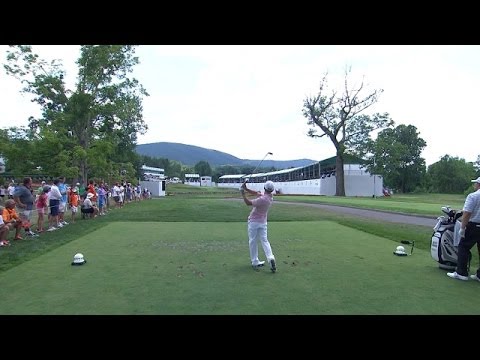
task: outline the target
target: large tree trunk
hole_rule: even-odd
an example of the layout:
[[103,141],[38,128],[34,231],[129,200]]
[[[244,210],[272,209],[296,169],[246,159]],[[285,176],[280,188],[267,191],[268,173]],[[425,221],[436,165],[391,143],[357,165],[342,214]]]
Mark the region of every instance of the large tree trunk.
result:
[[80,174],[81,180],[80,182],[84,185],[88,184],[87,183],[87,167],[86,160],[82,160],[80,164]]
[[[81,130],[79,130],[79,143],[82,148],[86,151],[88,150],[89,145],[88,122],[89,121],[84,120],[81,125]],[[80,161],[79,168],[81,179],[81,183],[86,186],[87,185],[88,177],[88,173],[87,158],[82,158]]]
[[336,192],[335,196],[345,196],[344,175],[344,162],[343,153],[337,151],[336,158]]

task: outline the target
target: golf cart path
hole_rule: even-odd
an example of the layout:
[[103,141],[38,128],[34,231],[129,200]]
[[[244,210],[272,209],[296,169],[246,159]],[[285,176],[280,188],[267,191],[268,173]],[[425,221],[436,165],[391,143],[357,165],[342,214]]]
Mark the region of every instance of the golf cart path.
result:
[[376,219],[389,222],[423,226],[434,227],[437,221],[437,217],[426,217],[419,215],[409,215],[391,212],[356,208],[341,206],[322,204],[316,204],[296,202],[286,202],[275,200],[276,203],[296,205],[312,207],[324,209],[332,212],[351,215],[371,219]]

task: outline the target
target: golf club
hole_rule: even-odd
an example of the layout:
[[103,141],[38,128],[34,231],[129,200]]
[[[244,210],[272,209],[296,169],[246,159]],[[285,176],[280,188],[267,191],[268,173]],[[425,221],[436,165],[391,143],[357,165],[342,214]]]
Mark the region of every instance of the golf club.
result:
[[[268,155],[273,155],[273,153],[271,152],[267,152],[267,153],[259,163],[248,177],[248,180],[249,182],[251,177],[260,166],[265,159]],[[246,177],[244,182],[247,182],[247,177]]]

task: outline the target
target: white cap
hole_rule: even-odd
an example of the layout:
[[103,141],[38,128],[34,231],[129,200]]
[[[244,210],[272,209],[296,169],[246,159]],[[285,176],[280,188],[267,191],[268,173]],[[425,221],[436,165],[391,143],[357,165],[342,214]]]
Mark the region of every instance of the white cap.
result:
[[95,195],[92,193],[88,193],[87,195],[87,199],[88,197],[89,199],[93,197]]
[[42,180],[41,184],[45,184],[47,182],[43,181]]
[[394,251],[394,254],[398,256],[405,256],[408,254],[405,252],[405,248],[402,246],[397,246],[396,249],[396,251]]
[[82,253],[77,253],[76,255],[75,253],[73,260],[72,265],[82,265],[87,262],[86,261]]
[[270,180],[265,183],[264,188],[266,191],[273,192],[275,189],[274,183]]
[[480,177],[476,178],[478,179],[472,180],[470,181],[473,183],[479,183],[480,185]]

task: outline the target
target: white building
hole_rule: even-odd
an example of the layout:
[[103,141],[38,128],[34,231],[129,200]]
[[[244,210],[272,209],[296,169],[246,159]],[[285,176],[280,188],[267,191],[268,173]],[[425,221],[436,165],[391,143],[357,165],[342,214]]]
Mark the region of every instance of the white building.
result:
[[160,168],[151,167],[143,165],[141,168],[142,174],[142,178],[140,181],[141,188],[149,190],[153,196],[165,196],[166,191],[165,186],[165,182],[166,182],[165,178],[164,169]]
[[200,186],[200,175],[198,174],[186,174],[184,175],[185,181],[184,179],[184,184],[194,186]]
[[207,186],[209,187],[214,185],[214,183],[212,183],[212,177],[210,176],[201,176],[200,179],[200,186],[207,187]]

